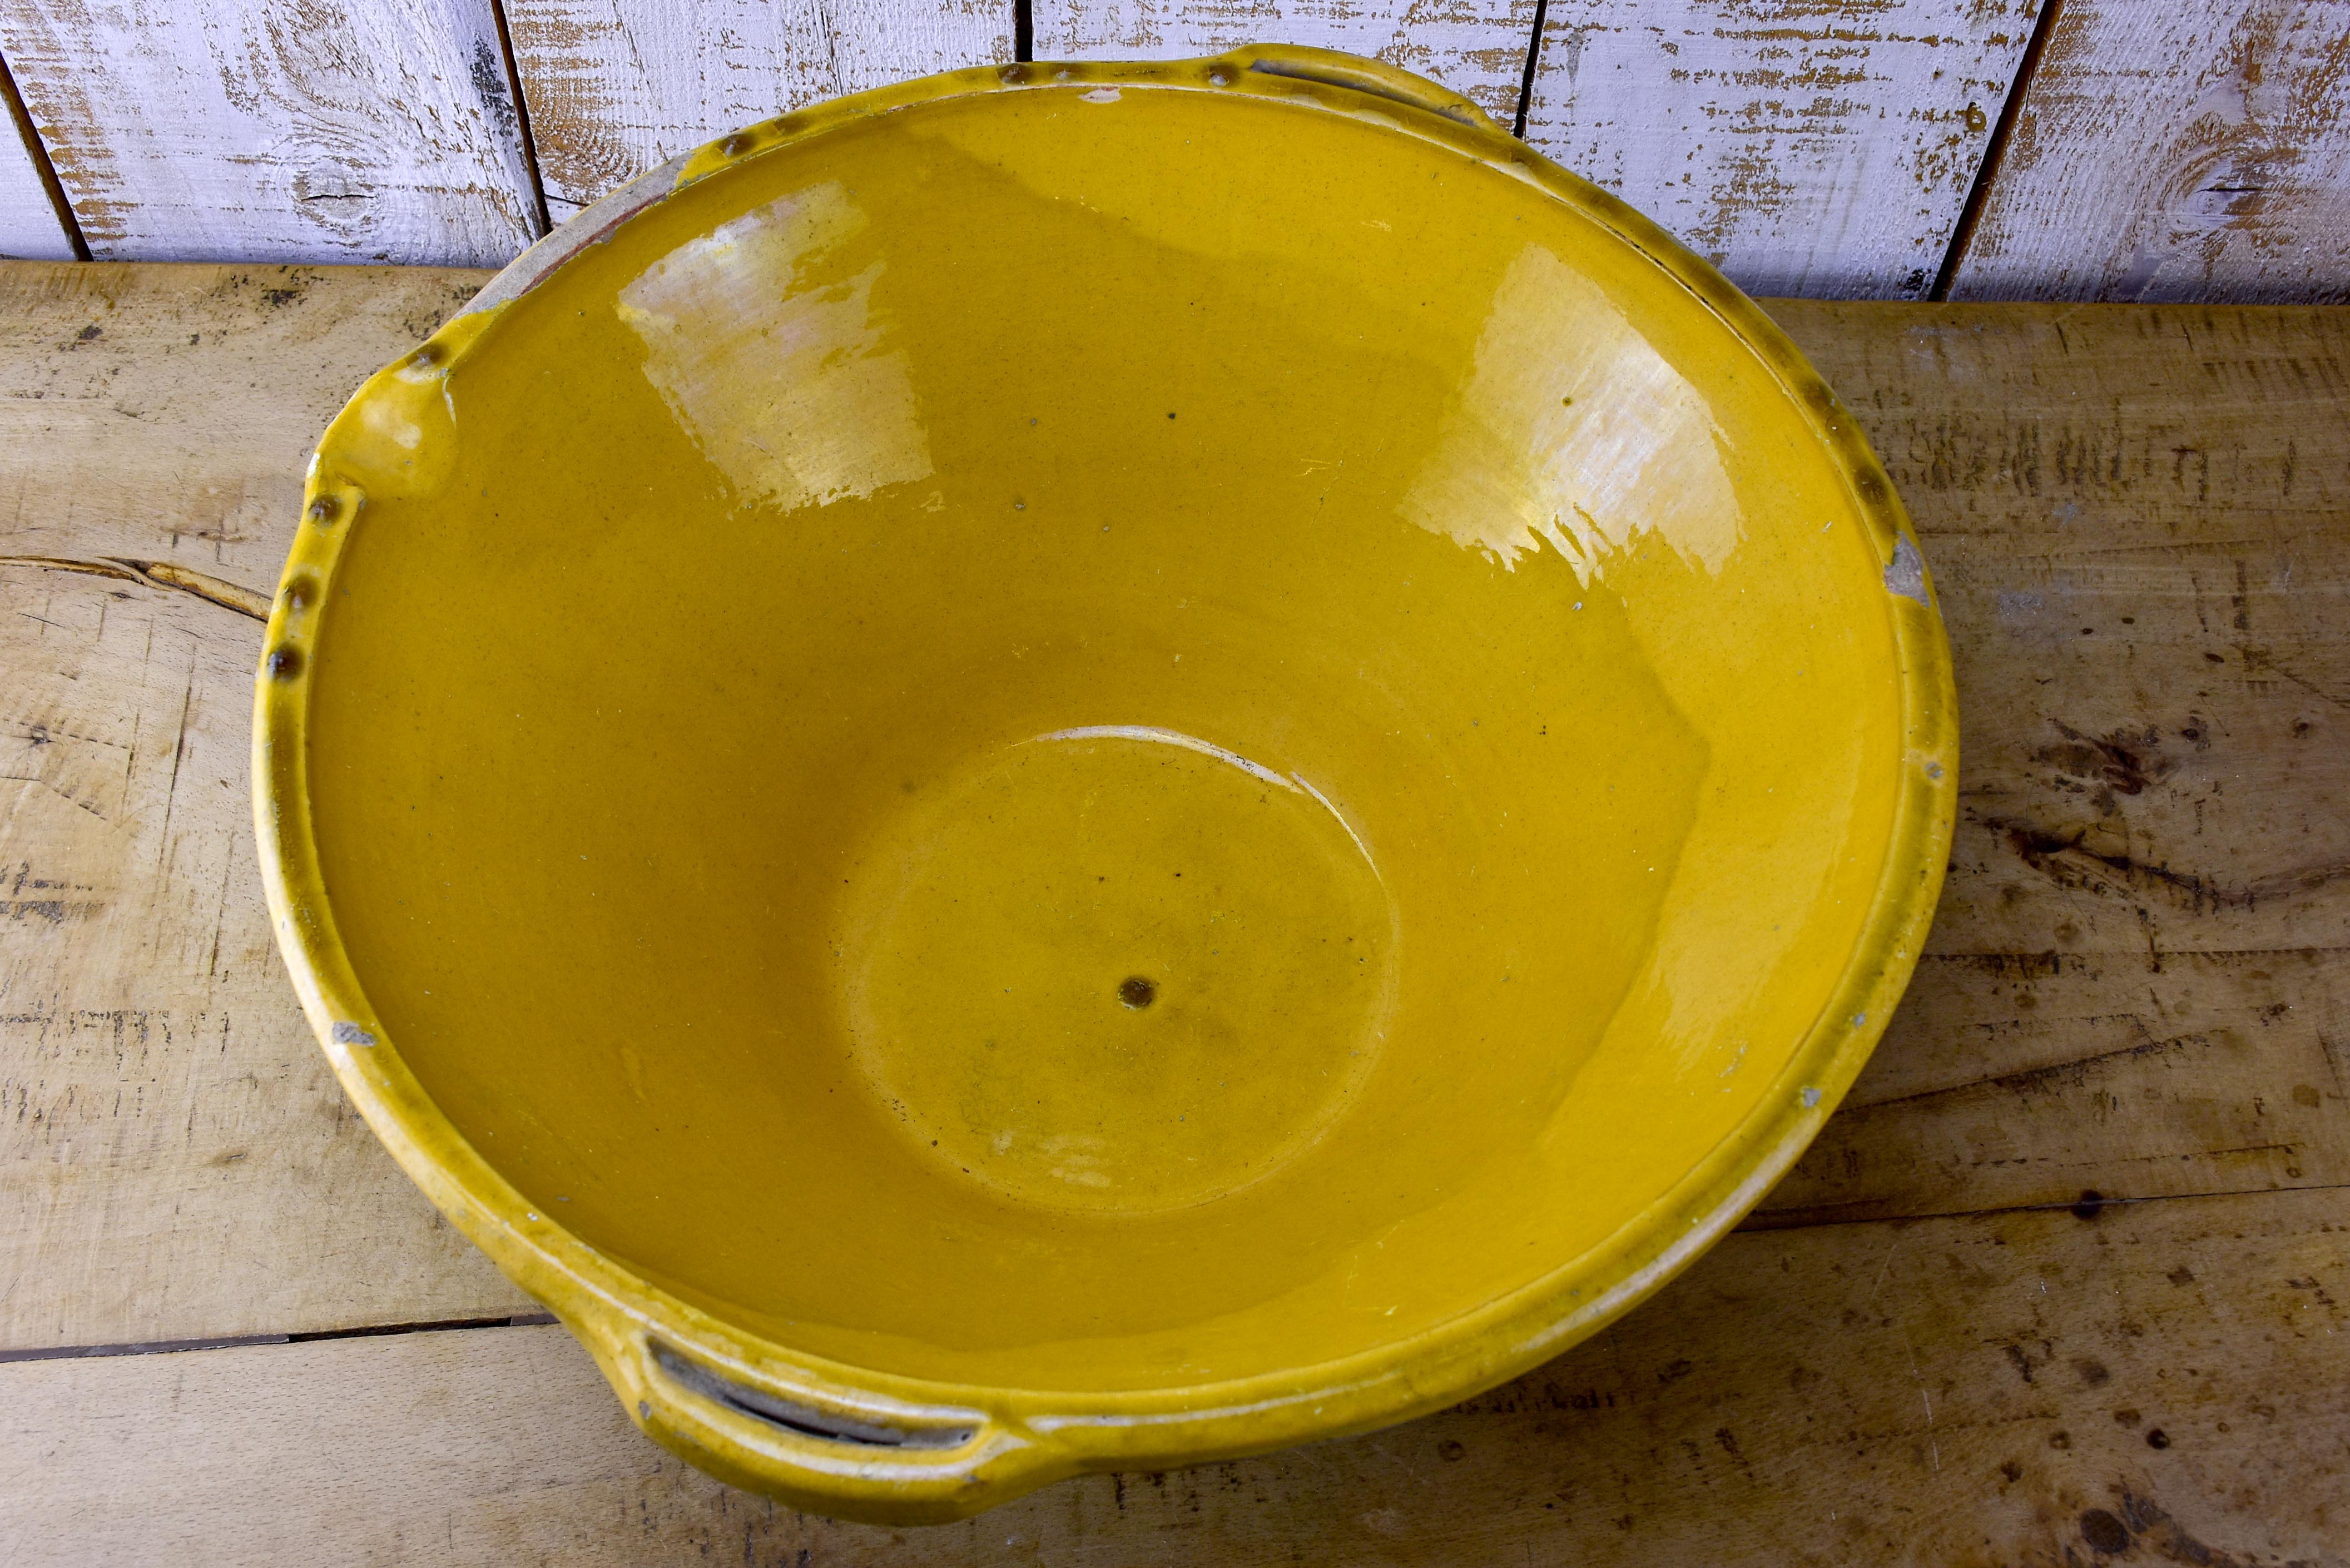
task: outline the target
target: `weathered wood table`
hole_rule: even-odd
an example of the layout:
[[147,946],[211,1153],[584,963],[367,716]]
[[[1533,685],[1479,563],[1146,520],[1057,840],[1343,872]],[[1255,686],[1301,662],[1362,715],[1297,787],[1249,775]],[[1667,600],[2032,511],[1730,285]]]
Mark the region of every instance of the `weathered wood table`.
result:
[[1818,1146],[1742,1231],[1623,1324],[1535,1373],[1441,1415],[1377,1435],[1206,1469],[1066,1482],[964,1525],[900,1533],[801,1517],[704,1480],[636,1436],[582,1354],[435,1216],[346,1106],[302,1023],[269,936],[253,857],[245,768],[250,674],[311,439],[363,374],[426,334],[480,282],[471,272],[0,265],[0,1559],[12,1563],[2000,1563],[2350,1562],[2350,309],[1775,306],[1774,311],[1857,410],[1917,517],[1946,606],[1964,712],[1963,815],[1930,950],[1890,1034]]

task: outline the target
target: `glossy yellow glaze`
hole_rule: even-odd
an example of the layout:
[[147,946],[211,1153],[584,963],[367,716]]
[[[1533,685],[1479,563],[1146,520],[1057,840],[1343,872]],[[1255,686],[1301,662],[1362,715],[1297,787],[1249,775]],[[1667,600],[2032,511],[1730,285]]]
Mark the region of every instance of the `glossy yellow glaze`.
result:
[[321,1040],[361,1109],[437,1202],[588,1340],[647,1429],[713,1471],[824,1511],[887,1521],[954,1517],[1075,1469],[1195,1461],[1399,1419],[1514,1373],[1621,1312],[1751,1207],[1851,1081],[1908,972],[1939,884],[1956,762],[1946,651],[1890,488],[1828,392],[1744,299],[1629,212],[1542,161],[1437,88],[1366,61],[1275,49],[1172,66],[1013,68],[939,78],[756,126],[579,220],[411,358],[373,379],[324,437],[257,690],[256,805],[277,927]]

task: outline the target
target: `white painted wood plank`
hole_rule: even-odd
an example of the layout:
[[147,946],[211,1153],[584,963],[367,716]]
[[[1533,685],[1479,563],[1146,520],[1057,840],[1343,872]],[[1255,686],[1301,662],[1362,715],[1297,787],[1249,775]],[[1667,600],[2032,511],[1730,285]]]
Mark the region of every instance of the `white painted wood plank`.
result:
[[550,212],[557,222],[642,171],[734,129],[805,105],[935,72],[1014,58],[1011,0],[508,0],[508,21]]
[[489,0],[0,0],[0,42],[93,254],[100,259],[493,264],[506,261],[533,237],[536,205]]
[[2058,17],[1952,291],[1955,299],[2350,302],[2350,4],[2343,0],[2209,0],[2156,5],[2138,0],[2074,0]]
[[1249,43],[1286,43],[1329,48],[1378,58],[1427,77],[1471,99],[1504,128],[1513,125],[1536,12],[1531,0],[1034,0],[1034,56],[1038,59],[1173,59],[1213,55]]
[[44,260],[75,260],[70,242],[47,193],[32,154],[8,114],[0,111],[0,257]]
[[1529,109],[1526,138],[1542,151],[1630,202],[1752,293],[1789,296],[1920,298],[1929,292],[2030,36],[2038,0],[1550,0]]

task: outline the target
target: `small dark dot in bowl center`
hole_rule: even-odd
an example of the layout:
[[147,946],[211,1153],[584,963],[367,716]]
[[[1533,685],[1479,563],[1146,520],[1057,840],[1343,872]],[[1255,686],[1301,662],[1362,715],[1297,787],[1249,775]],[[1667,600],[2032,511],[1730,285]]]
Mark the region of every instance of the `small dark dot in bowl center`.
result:
[[1149,1006],[1156,998],[1158,987],[1151,980],[1139,975],[1129,977],[1120,983],[1118,989],[1119,998],[1128,1008],[1140,1009]]

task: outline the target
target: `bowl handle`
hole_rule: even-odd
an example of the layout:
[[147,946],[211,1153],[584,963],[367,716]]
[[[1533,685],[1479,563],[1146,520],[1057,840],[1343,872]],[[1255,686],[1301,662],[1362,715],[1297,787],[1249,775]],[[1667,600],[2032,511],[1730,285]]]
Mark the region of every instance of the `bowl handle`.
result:
[[1219,57],[1238,68],[1339,88],[1427,109],[1478,130],[1508,134],[1471,99],[1448,90],[1435,81],[1380,61],[1347,53],[1297,46],[1263,45],[1243,47]]
[[901,1406],[778,1382],[772,1373],[756,1376],[671,1345],[640,1325],[612,1334],[581,1334],[641,1430],[688,1462],[733,1484],[765,1494],[808,1512],[879,1523],[944,1522],[970,1516],[1076,1469],[1066,1457],[1001,1418],[978,1410]]

